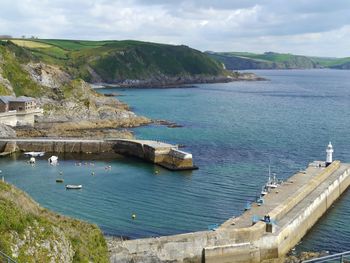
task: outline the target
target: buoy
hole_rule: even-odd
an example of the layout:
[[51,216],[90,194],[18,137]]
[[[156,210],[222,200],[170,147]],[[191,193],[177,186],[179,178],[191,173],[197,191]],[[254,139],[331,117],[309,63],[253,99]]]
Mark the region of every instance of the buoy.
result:
[[64,173],[61,171],[58,173],[61,175]]
[[92,172],[91,175],[94,176],[95,174],[95,172]]
[[132,218],[133,220],[136,219],[136,214],[132,214]]
[[159,174],[159,171],[157,170],[156,169],[155,174]]

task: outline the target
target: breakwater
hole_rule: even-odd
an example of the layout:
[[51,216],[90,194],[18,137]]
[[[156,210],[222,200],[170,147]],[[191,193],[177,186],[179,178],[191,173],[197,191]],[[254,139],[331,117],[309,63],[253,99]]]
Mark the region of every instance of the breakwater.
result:
[[[114,240],[109,242],[112,262],[238,262],[259,262],[266,259],[276,258],[284,255],[297,244],[304,235],[331,206],[336,199],[346,190],[350,183],[350,164],[344,164],[336,161],[327,167],[319,167],[318,163],[313,163],[304,171],[297,173],[277,188],[273,190],[265,196],[263,205],[253,204],[251,209],[236,218],[231,218],[213,231],[203,231],[171,236],[123,241]],[[271,219],[270,223],[263,221],[264,215],[269,215]]]
[[196,169],[193,163],[192,154],[180,151],[176,145],[160,142],[148,140],[136,140],[116,139],[94,140],[75,139],[51,138],[30,138],[26,139],[0,139],[0,155],[7,155],[13,152],[18,151],[26,152],[35,151],[57,153],[90,153],[94,154],[98,153],[115,154],[122,154],[136,157],[144,160],[164,167],[170,170],[187,170]]

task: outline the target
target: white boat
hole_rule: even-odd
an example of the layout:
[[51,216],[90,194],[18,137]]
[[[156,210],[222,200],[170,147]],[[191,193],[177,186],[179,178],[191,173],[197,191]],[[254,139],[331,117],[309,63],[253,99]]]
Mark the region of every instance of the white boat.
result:
[[270,165],[269,167],[269,173],[268,182],[266,183],[266,187],[271,188],[273,189],[278,187],[278,183],[275,174],[272,179],[271,176]]
[[44,156],[45,152],[25,152],[24,155],[29,156],[36,157],[40,157]]
[[66,189],[81,189],[82,187],[82,185],[66,185],[66,187],[65,185]]
[[262,188],[261,195],[262,196],[266,195],[268,192],[268,187],[267,186],[263,186]]
[[51,156],[48,160],[49,164],[52,165],[57,165],[58,161],[58,157],[56,156]]

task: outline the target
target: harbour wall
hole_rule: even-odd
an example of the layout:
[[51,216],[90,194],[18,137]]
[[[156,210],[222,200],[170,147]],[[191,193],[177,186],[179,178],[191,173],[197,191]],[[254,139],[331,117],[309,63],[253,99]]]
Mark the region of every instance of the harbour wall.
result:
[[[118,139],[96,140],[66,139],[40,138],[34,138],[32,139],[0,139],[0,152],[4,152],[8,147],[5,145],[14,144],[15,142],[15,148],[11,147],[11,149],[24,152],[29,152],[34,151],[56,153],[84,153],[99,154],[103,153],[114,154],[122,154],[136,157],[152,163],[160,165],[171,170],[189,170],[197,168],[193,164],[192,154],[177,150],[177,146],[169,144],[154,141],[142,140],[130,140]],[[4,154],[10,154],[10,152],[6,152]]]
[[14,127],[17,126],[33,126],[35,121],[35,116],[40,115],[43,113],[43,109],[34,109],[36,110],[26,111],[20,111],[22,112],[12,111],[8,112],[0,113],[0,123]]
[[[109,241],[109,248],[111,255],[111,262],[183,262],[219,263],[240,262],[260,262],[266,259],[276,258],[284,255],[293,248],[318,220],[331,206],[334,202],[350,185],[350,165],[335,161],[329,166],[321,170],[309,180],[307,184],[301,188],[288,198],[284,200],[280,200],[280,204],[273,208],[269,213],[270,217],[279,222],[275,225],[260,221],[250,226],[237,228],[233,228],[226,222],[214,231],[203,231],[171,236],[123,241]],[[293,176],[293,180],[306,175],[299,173]]]

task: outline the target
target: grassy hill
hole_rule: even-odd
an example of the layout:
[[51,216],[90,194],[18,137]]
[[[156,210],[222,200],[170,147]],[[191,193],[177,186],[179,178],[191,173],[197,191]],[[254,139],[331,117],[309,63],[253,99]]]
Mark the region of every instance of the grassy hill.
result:
[[218,76],[227,74],[220,63],[201,52],[182,45],[178,46],[127,40],[125,41],[91,41],[59,40],[51,39],[47,40],[39,39],[12,39],[8,41],[8,46],[15,46],[24,50],[21,54],[26,53],[26,57],[36,61],[41,61],[53,65],[57,65],[75,78],[80,78],[90,82],[117,82],[128,79],[139,79],[160,78],[166,76],[173,77],[180,76]]
[[262,54],[258,54],[246,52],[205,52],[212,58],[225,64],[226,68],[232,70],[257,69],[299,69],[322,68],[334,68],[345,69],[350,68],[350,58],[334,58],[312,57],[289,54],[285,54],[270,52],[266,52]]
[[31,199],[28,195],[7,183],[0,181],[0,250],[13,258],[18,262],[102,262],[109,262],[108,249],[103,236],[100,230],[97,226],[53,213],[41,207]]

